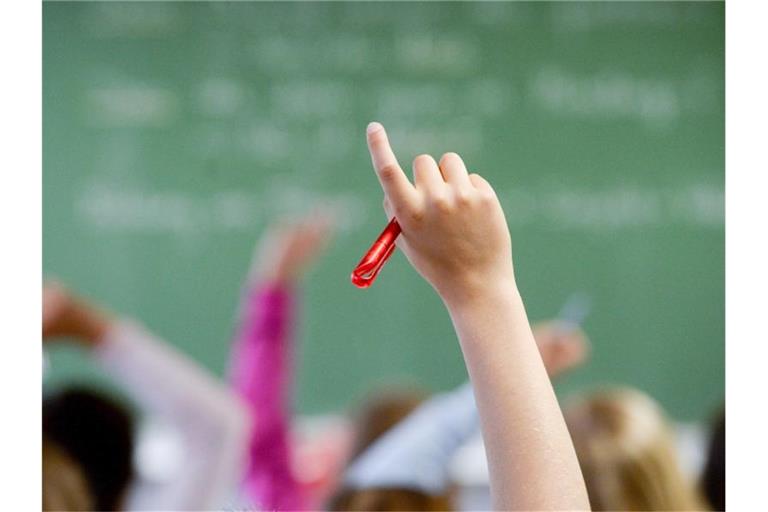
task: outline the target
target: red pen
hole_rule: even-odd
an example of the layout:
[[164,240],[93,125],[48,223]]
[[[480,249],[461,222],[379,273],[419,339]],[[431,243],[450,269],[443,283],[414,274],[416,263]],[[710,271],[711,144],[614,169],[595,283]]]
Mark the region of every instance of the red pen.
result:
[[351,274],[351,279],[353,284],[360,288],[366,288],[370,286],[377,276],[384,264],[394,251],[396,246],[395,241],[401,230],[396,218],[392,218],[380,235],[358,264]]

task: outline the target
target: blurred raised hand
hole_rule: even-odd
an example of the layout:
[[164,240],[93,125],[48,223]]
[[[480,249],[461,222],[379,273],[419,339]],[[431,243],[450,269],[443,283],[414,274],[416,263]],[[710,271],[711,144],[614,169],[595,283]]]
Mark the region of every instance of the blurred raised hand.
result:
[[108,329],[111,321],[109,314],[83,299],[75,295],[63,285],[57,282],[46,282],[43,287],[42,337],[44,342],[65,338],[69,338],[73,341],[84,344],[91,345],[96,344]]
[[551,320],[535,324],[532,329],[534,337],[547,372],[551,378],[559,375],[584,363],[589,353],[589,342],[587,336],[580,328],[569,325],[557,320]]
[[328,212],[320,211],[315,211],[298,220],[282,219],[268,228],[266,233],[259,241],[256,247],[250,273],[250,280],[254,280],[287,283],[292,283],[301,278],[306,271],[319,257],[327,246],[328,242],[332,238],[333,218]]

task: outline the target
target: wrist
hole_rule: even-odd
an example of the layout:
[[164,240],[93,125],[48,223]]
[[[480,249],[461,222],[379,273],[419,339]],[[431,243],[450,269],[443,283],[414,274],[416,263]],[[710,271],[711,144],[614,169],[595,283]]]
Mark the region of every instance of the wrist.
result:
[[111,327],[113,320],[110,315],[102,311],[81,303],[76,305],[76,311],[75,316],[77,320],[76,338],[80,344],[86,347],[92,348],[100,344]]
[[272,273],[260,273],[256,274],[253,274],[248,278],[247,287],[252,293],[257,293],[261,294],[265,291],[270,292],[277,290],[282,290],[291,289],[296,286],[296,280],[285,276]]
[[530,330],[522,298],[513,280],[499,279],[469,293],[444,298],[444,302],[458,333],[462,345],[474,343],[470,340],[476,339],[478,334],[497,331],[509,333],[528,333],[527,337],[534,343]]
[[248,279],[251,284],[260,284],[265,283],[280,286],[289,286],[295,283],[300,277],[297,272],[293,272],[278,265],[271,265],[261,262],[252,267],[249,273]]
[[472,309],[478,307],[486,307],[499,301],[507,302],[521,299],[518,290],[512,269],[507,272],[494,274],[486,274],[474,275],[452,280],[450,286],[441,287],[438,292],[449,311]]

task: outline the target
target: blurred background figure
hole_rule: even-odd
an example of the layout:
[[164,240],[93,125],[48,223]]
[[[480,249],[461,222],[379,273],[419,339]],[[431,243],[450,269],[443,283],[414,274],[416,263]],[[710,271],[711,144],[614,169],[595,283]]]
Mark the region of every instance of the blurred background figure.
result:
[[582,329],[577,325],[564,325],[560,319],[534,323],[532,330],[543,362],[550,377],[554,378],[563,374],[569,370],[578,367],[586,361],[589,355],[590,346],[588,338]]
[[[364,400],[319,460],[311,455],[318,452],[317,443],[328,443],[328,436],[316,437],[304,445],[295,433],[299,418],[294,418],[293,391],[296,344],[295,333],[300,320],[301,282],[306,272],[320,257],[331,239],[337,221],[328,210],[320,209],[298,218],[284,218],[272,223],[256,245],[240,308],[239,321],[230,356],[230,382],[236,391],[249,406],[256,420],[250,444],[243,498],[246,504],[268,510],[318,509],[338,484],[345,462],[360,454],[385,432],[402,420],[423,401],[428,394],[419,388],[397,385],[372,392]],[[311,481],[303,477],[302,466],[315,466]]]
[[245,450],[251,426],[251,416],[242,403],[220,382],[195,363],[133,321],[108,314],[86,300],[76,296],[61,285],[51,283],[43,288],[43,338],[46,343],[59,343],[66,339],[89,351],[94,361],[108,373],[137,406],[143,420],[158,421],[175,430],[181,442],[181,461],[169,480],[161,483],[142,481],[134,470],[135,445],[133,416],[126,407],[99,391],[72,387],[50,393],[43,401],[43,503],[52,510],[200,510],[221,508],[230,500],[242,472]]
[[[251,440],[247,474],[244,485],[246,503],[269,510],[292,510],[318,507],[340,482],[331,473],[342,469],[339,463],[346,459],[353,469],[358,458],[374,447],[381,438],[401,423],[424,402],[427,394],[417,386],[393,385],[370,394],[353,414],[348,428],[349,446],[325,461],[326,482],[322,488],[313,490],[301,479],[299,467],[304,463],[297,454],[298,442],[294,435],[293,391],[296,324],[300,322],[298,311],[300,285],[305,272],[320,256],[330,240],[334,221],[330,214],[314,212],[297,219],[284,219],[273,223],[257,243],[240,309],[240,319],[230,358],[230,380],[234,389],[250,407],[256,421]],[[398,438],[378,450],[379,454],[395,450],[387,456],[402,466],[411,468],[410,476],[427,466],[436,471],[436,475],[422,477],[443,482],[452,456],[470,436],[478,433],[471,391],[467,389],[457,395],[465,398],[446,401],[451,407],[427,406],[415,422],[417,434],[404,442]],[[534,330],[543,360],[551,375],[557,375],[584,362],[588,352],[588,340],[578,326],[554,320],[538,324]],[[451,501],[449,495],[422,493],[418,479],[396,490],[388,482],[388,491],[381,494],[365,488],[360,494],[343,490],[333,500],[333,508],[381,507],[388,502],[397,507],[439,509]],[[424,453],[425,446],[439,436],[448,439],[446,448]],[[451,431],[451,423],[464,416],[466,427]],[[398,476],[401,483],[409,481],[409,476]],[[398,460],[407,453],[411,454],[410,460]],[[375,461],[379,456],[367,456]]]
[[706,506],[698,495],[693,481],[683,473],[678,457],[673,431],[659,406],[649,397],[639,391],[627,388],[617,388],[589,394],[566,408],[565,415],[586,483],[592,510],[605,511],[617,510],[637,511],[705,510]]
[[404,419],[384,433],[361,454],[353,460],[346,472],[342,487],[330,503],[331,510],[448,510],[454,508],[452,496],[453,484],[450,473],[450,462],[459,448],[478,432],[479,426],[472,387],[468,382],[450,392],[438,394],[423,403]]
[[297,317],[298,287],[305,271],[320,256],[331,235],[331,219],[328,214],[317,211],[301,219],[279,221],[270,227],[257,245],[247,279],[240,309],[238,325],[230,356],[230,382],[236,392],[249,407],[257,422],[249,440],[248,460],[244,488],[246,501],[264,510],[302,510],[310,506],[311,497],[298,476],[293,462],[296,450],[291,436],[294,410],[293,402],[295,336]]
[[[103,394],[87,388],[72,386],[49,394],[43,401],[43,417],[44,449],[65,450],[71,463],[77,465],[85,478],[85,488],[91,495],[94,510],[119,510],[123,505],[126,491],[135,475],[133,462],[135,441],[134,436],[135,427],[132,415],[124,405]],[[47,488],[45,477],[43,487]]]
[[[347,511],[360,510],[372,511],[381,510],[483,510],[491,508],[484,449],[480,435],[472,387],[467,383],[448,393],[439,394],[421,403],[407,416],[380,433],[362,452],[353,457],[341,487],[329,503],[330,509]],[[532,329],[543,363],[552,379],[583,363],[588,356],[589,340],[577,324],[565,324],[560,318],[537,324]],[[479,439],[469,457],[475,458],[469,465],[480,466],[484,469],[482,489],[462,488],[465,482],[455,470],[457,458],[464,447],[472,444],[472,437]]]
[[407,386],[400,384],[393,384],[370,392],[368,396],[363,399],[351,418],[354,434],[354,440],[349,457],[350,461],[354,460],[360,455],[385,433],[404,419],[429,397],[428,392],[417,385]]
[[719,511],[725,510],[726,500],[726,444],[725,437],[726,421],[725,406],[717,413],[711,427],[706,461],[702,473],[700,481],[701,491],[714,510]]
[[93,494],[79,464],[55,443],[48,440],[44,435],[42,454],[42,507],[44,511],[85,511],[96,510]]
[[417,511],[433,512],[453,510],[450,496],[440,494],[435,495],[408,487],[385,487],[379,488],[373,487],[354,490],[345,490],[335,497],[330,506],[331,510],[346,511]]

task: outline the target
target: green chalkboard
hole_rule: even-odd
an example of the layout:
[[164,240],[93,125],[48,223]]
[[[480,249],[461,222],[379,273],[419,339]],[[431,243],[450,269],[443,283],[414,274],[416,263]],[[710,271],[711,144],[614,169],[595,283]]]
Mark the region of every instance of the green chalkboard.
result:
[[[649,391],[679,419],[703,419],[724,397],[724,3],[111,3],[53,3],[43,4],[44,119],[43,270],[118,311],[138,318],[215,372],[223,375],[241,285],[255,240],[271,218],[302,211],[315,202],[333,201],[342,220],[335,242],[303,286],[297,369],[298,410],[308,413],[342,409],[375,384],[403,377],[437,390],[458,384],[466,375],[452,327],[439,299],[397,253],[372,288],[361,292],[349,283],[349,272],[384,224],[382,195],[369,164],[363,131],[370,120],[383,121],[404,166],[418,153],[455,151],[497,187],[511,228],[519,284],[532,320],[553,316],[572,291],[589,293],[595,307],[584,325],[594,342],[591,362],[560,384],[563,394],[601,384],[626,383]],[[76,350],[55,349],[48,383],[53,386],[74,378],[103,379]]]

